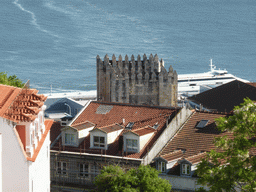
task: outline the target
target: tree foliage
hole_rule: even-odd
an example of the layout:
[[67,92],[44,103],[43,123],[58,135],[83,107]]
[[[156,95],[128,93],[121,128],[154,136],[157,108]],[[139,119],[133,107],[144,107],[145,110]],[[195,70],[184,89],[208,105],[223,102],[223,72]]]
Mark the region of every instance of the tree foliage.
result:
[[163,192],[170,192],[171,188],[171,186],[167,180],[162,179],[158,177],[159,172],[155,169],[149,166],[145,166],[141,165],[137,169],[133,168],[126,172],[120,167],[111,165],[106,167],[105,167],[101,170],[101,174],[96,177],[95,181],[98,191],[111,192],[128,192],[132,191],[137,192],[137,191],[158,192],[156,191]]
[[[220,118],[216,120],[219,130],[223,132],[226,131],[233,133],[233,137],[221,137],[215,138],[215,142],[216,150],[211,150],[206,158],[198,165],[197,174],[200,178],[197,182],[202,185],[207,185],[210,187],[210,191],[248,191],[252,192],[256,190],[256,157],[249,152],[253,150],[256,151],[256,105],[249,99],[245,99],[244,104],[243,102],[239,108],[238,106],[234,108],[234,113],[232,116]],[[204,191],[201,187],[198,191]]]
[[18,79],[16,75],[13,75],[8,77],[7,73],[5,72],[0,72],[0,84],[11,85],[9,86],[21,87],[21,89],[24,85],[24,83],[19,79]]

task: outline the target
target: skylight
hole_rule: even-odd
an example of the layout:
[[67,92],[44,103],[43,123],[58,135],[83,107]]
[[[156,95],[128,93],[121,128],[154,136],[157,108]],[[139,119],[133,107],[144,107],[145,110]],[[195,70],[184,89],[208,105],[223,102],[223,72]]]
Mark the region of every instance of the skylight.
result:
[[197,125],[196,127],[199,128],[204,128],[209,121],[210,120],[201,120]]
[[96,111],[96,114],[105,114],[109,112],[110,112],[110,110],[114,107],[111,105],[99,105],[99,106]]
[[157,129],[159,125],[158,122],[152,127],[155,129]]
[[131,130],[134,124],[134,122],[129,122],[126,127],[126,129],[130,129]]

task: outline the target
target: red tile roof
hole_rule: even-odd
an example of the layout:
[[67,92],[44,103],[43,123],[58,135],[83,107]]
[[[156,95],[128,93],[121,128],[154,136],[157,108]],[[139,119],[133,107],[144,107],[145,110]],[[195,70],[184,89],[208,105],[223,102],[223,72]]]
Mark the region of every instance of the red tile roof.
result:
[[88,121],[87,122],[80,124],[76,124],[78,125],[72,126],[72,127],[78,130],[78,131],[92,127],[93,127],[96,125]]
[[61,132],[61,127],[62,129],[60,122],[58,122],[54,121],[51,127],[50,132],[50,138],[51,142],[54,142],[57,137],[58,137]]
[[183,156],[183,152],[180,150],[176,150],[176,151],[168,153],[168,154],[161,155],[160,157],[164,159],[169,162],[170,161],[172,161],[176,159],[181,159]]
[[[156,123],[158,122],[159,117],[164,116],[162,117],[166,117],[172,114],[175,110],[176,109],[169,109],[165,107],[153,107],[133,105],[126,104],[110,103],[111,104],[96,102],[94,101],[90,103],[90,104],[86,109],[86,110],[82,112],[78,118],[73,122],[71,126],[76,126],[74,125],[80,124],[86,121],[89,121],[97,125],[95,126],[98,127],[102,127],[108,125],[115,124],[115,123],[126,126],[129,122],[134,122],[133,129],[140,128],[144,126],[148,125],[149,122],[156,122],[150,126],[152,126]],[[113,106],[109,112],[105,114],[102,114],[96,113],[97,109],[102,105],[106,105]],[[123,124],[123,121],[125,121],[125,124]]]
[[155,129],[151,127],[147,126],[133,131],[130,132],[132,132],[139,136],[142,136],[147,134],[156,132],[156,129]]
[[195,164],[201,162],[202,159],[206,157],[207,153],[206,155],[206,152],[202,152],[204,153],[200,153],[196,155],[192,156],[186,158],[187,161],[191,162],[191,164]]
[[[73,127],[79,125],[81,125],[85,122],[89,121],[95,124],[95,128],[108,127],[111,125],[116,124],[122,125],[124,128],[130,122],[134,122],[131,131],[136,133],[139,135],[143,135],[154,131],[155,133],[153,135],[145,145],[145,147],[138,153],[127,153],[122,151],[122,134],[129,130],[124,129],[114,142],[108,146],[108,150],[96,149],[90,148],[90,135],[84,138],[84,140],[80,143],[79,147],[62,146],[61,139],[60,137],[55,145],[50,149],[55,150],[64,150],[74,152],[82,152],[96,154],[103,154],[119,156],[124,156],[134,158],[143,158],[147,152],[152,147],[154,143],[164,130],[166,127],[166,121],[170,116],[170,120],[179,112],[180,108],[157,107],[141,106],[128,104],[112,103],[108,103],[98,102],[94,101],[89,104],[79,116],[74,121],[71,126]],[[147,126],[153,127],[156,123],[158,126],[156,130]]]
[[[184,126],[165,147],[161,152],[159,156],[169,161],[179,158],[186,160],[192,163],[192,164],[196,164],[200,162],[202,158],[206,157],[207,153],[212,149],[216,149],[214,143],[215,137],[221,137],[226,136],[233,139],[233,134],[230,132],[222,132],[218,131],[215,123],[215,119],[222,117],[232,115],[230,114],[217,113],[205,112],[195,112],[185,124]],[[180,166],[178,162],[169,170],[168,174],[180,175]],[[196,128],[197,125],[202,119],[210,121],[207,124],[204,128]],[[256,148],[253,148],[249,151],[251,155],[256,155]],[[176,149],[182,149],[184,153],[179,152],[178,155]],[[225,164],[225,160],[221,160],[221,164]]]
[[111,124],[113,125],[108,125],[103,127],[97,128],[95,129],[99,129],[106,133],[109,133],[123,129],[124,129],[124,127],[118,124]]
[[204,107],[210,109],[221,112],[229,112],[233,110],[234,106],[237,106],[244,102],[244,98],[248,97],[249,98],[254,101],[256,101],[256,87],[253,86],[243,82],[236,80],[235,80],[231,82],[217,87],[199,94],[191,97],[189,98],[188,99],[198,104],[200,104]]
[[47,97],[37,94],[39,90],[31,89],[23,89],[15,87],[4,85],[0,85],[0,116],[10,120],[18,123],[21,122],[30,122],[34,120],[39,112],[39,108],[42,107]]
[[[186,159],[196,155],[201,154],[215,148],[214,143],[214,138],[226,135],[230,137],[232,136],[232,133],[226,132],[221,133],[221,132],[217,130],[215,122],[215,119],[221,117],[227,116],[227,114],[214,113],[202,112],[195,112],[186,123],[182,129],[166,146],[159,155],[162,156],[173,152],[178,149],[183,149],[184,151],[183,157]],[[208,124],[203,128],[196,128],[196,126],[202,119],[209,120]],[[192,158],[191,161],[195,161]]]

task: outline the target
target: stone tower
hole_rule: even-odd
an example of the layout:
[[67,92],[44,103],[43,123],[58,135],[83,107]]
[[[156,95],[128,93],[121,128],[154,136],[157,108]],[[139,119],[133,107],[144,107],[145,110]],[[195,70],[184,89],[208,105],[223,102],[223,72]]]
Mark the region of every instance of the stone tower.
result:
[[142,59],[139,54],[136,61],[133,55],[131,56],[131,60],[129,60],[127,54],[125,57],[124,62],[121,55],[119,57],[117,61],[115,55],[112,56],[112,60],[109,60],[108,54],[104,58],[103,62],[98,55],[96,58],[97,66],[97,101],[111,102],[130,103],[134,104],[160,106],[177,106],[177,74],[170,65],[169,71],[168,73],[164,67],[164,62],[162,58],[160,62],[157,55],[153,56],[151,53],[148,60],[146,55],[144,54]]

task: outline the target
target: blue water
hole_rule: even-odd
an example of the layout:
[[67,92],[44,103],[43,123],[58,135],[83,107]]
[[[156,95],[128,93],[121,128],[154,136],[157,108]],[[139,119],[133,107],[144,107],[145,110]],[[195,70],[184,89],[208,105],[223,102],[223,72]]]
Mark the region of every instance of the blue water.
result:
[[0,71],[6,71],[10,75],[15,74],[25,82],[30,79],[30,86],[37,89],[42,93],[49,93],[51,84],[54,92],[59,92],[79,90],[96,90],[96,56],[99,55],[103,59],[106,54],[119,56],[132,55],[155,54],[164,59],[166,68],[171,64],[178,74],[201,72],[206,72],[209,68],[209,59],[213,58],[213,63],[219,68],[226,69],[232,74],[251,81],[256,81],[256,0],[156,0],[113,0],[109,1],[105,0],[0,0]]

